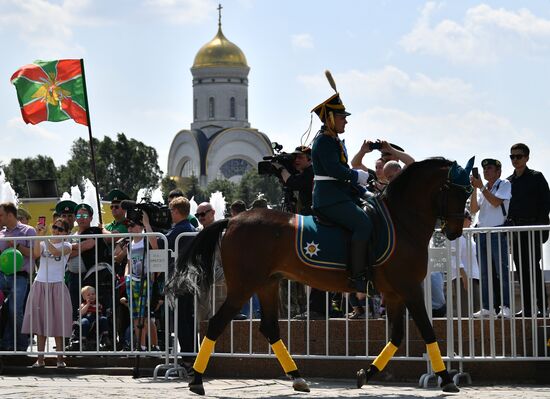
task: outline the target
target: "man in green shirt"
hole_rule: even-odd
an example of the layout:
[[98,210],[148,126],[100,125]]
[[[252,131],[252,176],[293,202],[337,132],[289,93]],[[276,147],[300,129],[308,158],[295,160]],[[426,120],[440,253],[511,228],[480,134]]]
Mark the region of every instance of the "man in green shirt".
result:
[[106,230],[112,233],[128,233],[127,225],[126,212],[120,205],[122,200],[128,200],[129,198],[125,193],[117,189],[113,189],[113,190],[109,192],[106,199],[112,202],[110,206],[114,220],[110,223],[105,226],[105,230]]

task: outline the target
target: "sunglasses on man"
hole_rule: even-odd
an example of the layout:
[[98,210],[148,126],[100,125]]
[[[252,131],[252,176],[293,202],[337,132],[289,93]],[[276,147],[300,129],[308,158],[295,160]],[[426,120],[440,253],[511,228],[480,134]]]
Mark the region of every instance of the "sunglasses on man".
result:
[[518,160],[523,158],[526,156],[523,154],[512,154],[509,156],[511,160]]
[[89,214],[83,213],[81,214],[76,214],[76,219],[87,219],[89,216]]
[[195,217],[198,218],[204,217],[211,211],[213,210],[211,209],[205,211],[204,212],[196,213],[195,212]]

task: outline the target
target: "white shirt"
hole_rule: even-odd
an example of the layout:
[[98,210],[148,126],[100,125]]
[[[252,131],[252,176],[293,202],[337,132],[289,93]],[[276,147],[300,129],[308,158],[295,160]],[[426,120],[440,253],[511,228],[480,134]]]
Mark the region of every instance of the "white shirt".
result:
[[137,242],[132,241],[130,244],[130,255],[129,259],[131,263],[131,275],[134,280],[141,280],[142,274],[145,278],[145,276],[148,271],[148,263],[146,258],[144,267],[143,265],[144,257],[144,243],[146,239],[144,238]]
[[[456,279],[457,275],[456,263],[458,258],[460,268],[465,270],[468,276],[474,279],[480,279],[479,271],[479,267],[477,259],[477,253],[476,244],[472,237],[469,237],[470,242],[468,246],[467,239],[463,234],[459,239],[451,242],[451,262],[452,280]],[[458,256],[456,255],[458,250]]]
[[51,283],[64,281],[65,269],[72,247],[69,242],[51,243],[55,248],[61,250],[63,247],[62,254],[56,257],[48,251],[45,241],[41,241],[40,244],[41,251],[39,267],[36,277],[36,281]]
[[[494,207],[485,197],[485,196],[480,190],[477,197],[479,208],[478,221],[477,227],[493,227],[502,225],[507,217],[503,214],[501,205]],[[507,216],[511,196],[511,183],[507,180],[497,179],[490,191],[493,194],[498,198],[504,200],[503,205]]]

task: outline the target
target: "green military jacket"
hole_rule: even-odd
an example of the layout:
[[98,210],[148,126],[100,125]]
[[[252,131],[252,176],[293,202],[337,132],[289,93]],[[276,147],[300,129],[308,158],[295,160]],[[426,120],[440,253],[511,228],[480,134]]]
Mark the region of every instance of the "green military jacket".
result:
[[126,220],[125,218],[122,222],[118,222],[115,220],[105,226],[105,229],[111,232],[114,230],[118,231],[120,233],[128,233],[128,230],[126,224]]
[[357,198],[357,191],[351,186],[357,183],[358,173],[350,168],[347,163],[348,160],[347,153],[344,143],[338,139],[322,133],[322,130],[315,138],[312,148],[312,163],[315,176],[328,176],[336,180],[315,180],[313,194],[313,207],[318,208],[348,201],[356,202]]

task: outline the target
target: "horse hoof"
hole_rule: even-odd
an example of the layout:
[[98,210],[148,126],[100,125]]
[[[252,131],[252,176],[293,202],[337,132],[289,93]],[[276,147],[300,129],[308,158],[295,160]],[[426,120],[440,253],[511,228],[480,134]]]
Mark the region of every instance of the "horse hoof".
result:
[[189,386],[190,391],[196,394],[201,395],[205,395],[205,391],[203,385],[204,384],[194,384],[190,383]]
[[367,381],[366,377],[366,373],[364,369],[360,369],[356,374],[357,378],[356,383],[357,381],[357,387],[358,389],[362,388],[362,386],[366,384]]
[[293,382],[293,387],[295,391],[306,392],[310,392],[309,386],[303,378],[296,378]]
[[442,387],[443,392],[446,392],[455,393],[460,391],[458,387],[452,382],[450,382]]

